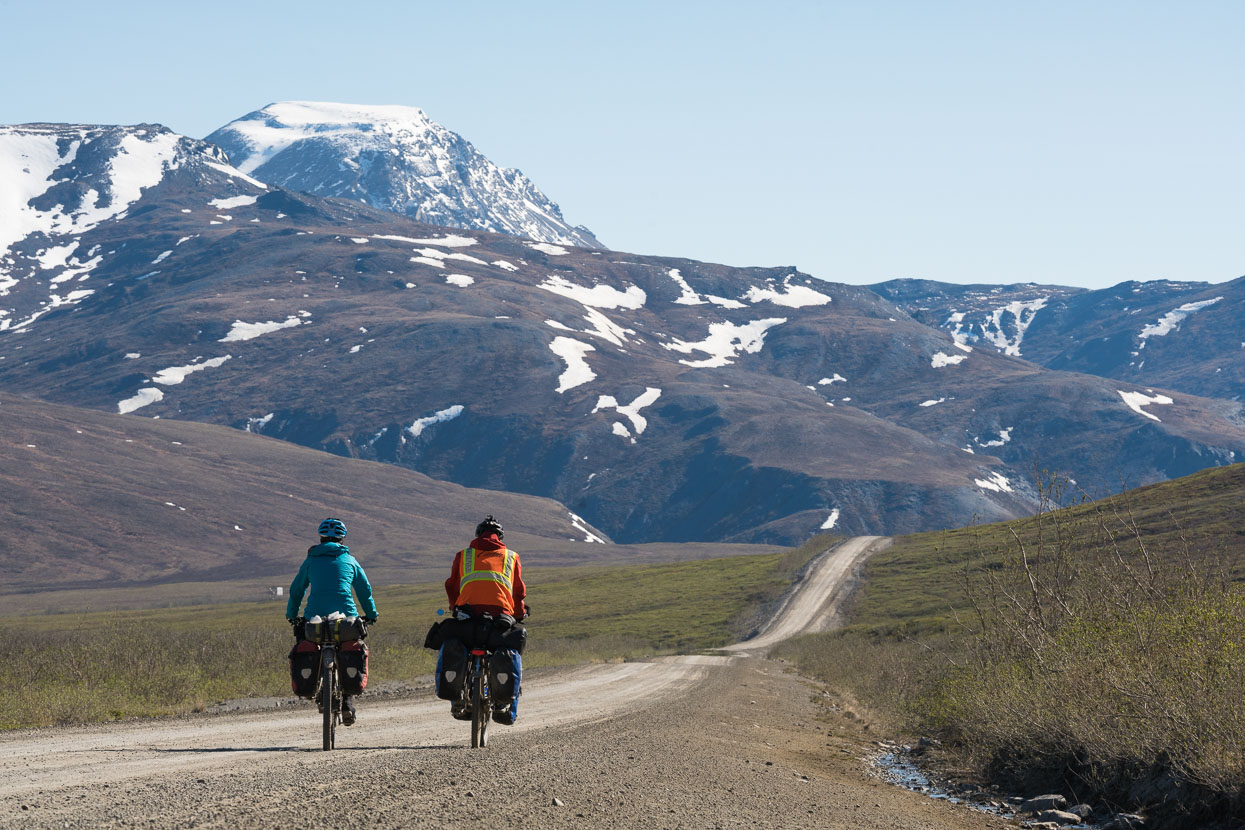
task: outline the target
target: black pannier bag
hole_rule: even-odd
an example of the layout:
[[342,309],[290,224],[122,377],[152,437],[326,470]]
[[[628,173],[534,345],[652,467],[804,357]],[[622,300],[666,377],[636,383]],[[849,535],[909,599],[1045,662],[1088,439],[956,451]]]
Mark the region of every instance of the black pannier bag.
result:
[[511,700],[514,696],[515,686],[515,668],[510,652],[505,650],[499,650],[493,654],[489,661],[489,673],[490,695],[495,702],[502,702]]
[[433,623],[426,635],[424,643],[425,648],[436,650],[444,643],[452,639],[460,640],[465,648],[480,647],[489,647],[489,633],[491,629],[488,621],[473,618],[461,619],[451,617]]
[[521,624],[516,623],[502,633],[499,649],[504,650],[513,650],[521,655],[523,653],[527,639],[527,632],[526,627]]
[[434,650],[438,650],[448,637],[449,639],[450,624],[457,621],[448,618],[436,622],[431,625],[426,635],[424,643],[424,648]]
[[465,648],[484,648],[490,651],[512,649],[522,654],[527,640],[527,632],[525,626],[506,619],[495,620],[480,618],[459,619],[451,618],[434,623],[426,635],[424,647],[435,650],[450,639],[458,639]]
[[486,626],[477,632],[477,637],[482,639],[487,649],[493,652],[509,649],[522,653],[526,644],[527,632],[524,626],[507,618],[490,621],[482,621]]
[[318,680],[320,657],[318,645],[307,640],[299,640],[289,654],[289,658],[292,690],[298,696],[304,698],[310,698],[314,697]]
[[338,657],[339,677],[344,695],[357,695],[362,693],[366,687],[368,674],[368,648],[366,644],[358,640],[343,642],[338,651]]
[[447,700],[457,700],[461,698],[467,672],[467,650],[462,641],[456,638],[450,638],[442,644],[434,680],[436,693],[439,698]]

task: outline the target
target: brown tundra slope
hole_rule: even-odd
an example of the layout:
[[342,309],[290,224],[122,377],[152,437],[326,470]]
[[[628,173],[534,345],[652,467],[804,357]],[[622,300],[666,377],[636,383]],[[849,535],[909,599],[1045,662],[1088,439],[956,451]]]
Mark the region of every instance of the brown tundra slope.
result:
[[[375,582],[383,583],[424,581],[445,578],[450,555],[466,543],[480,517],[493,512],[508,526],[507,539],[528,563],[541,565],[658,561],[774,550],[761,545],[617,545],[554,501],[538,497],[467,488],[395,466],[342,457],[217,425],[126,416],[0,395],[0,527],[0,568],[5,574],[0,592],[23,609],[44,607],[25,600],[32,591],[91,588],[70,598],[75,608],[123,604],[128,595],[104,589],[161,585],[162,590],[142,593],[143,603],[259,597],[263,586],[289,584],[321,519],[330,515],[342,518],[349,528],[348,540]],[[225,583],[218,591],[205,583]]]

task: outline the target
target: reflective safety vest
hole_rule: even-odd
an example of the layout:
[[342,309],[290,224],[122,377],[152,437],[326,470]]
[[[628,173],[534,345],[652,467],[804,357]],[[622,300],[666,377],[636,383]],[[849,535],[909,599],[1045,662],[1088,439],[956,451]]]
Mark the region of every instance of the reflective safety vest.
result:
[[[467,592],[468,586],[474,583],[489,582],[494,583],[508,596],[512,593],[514,568],[517,555],[506,547],[496,551],[477,552],[474,548],[468,547],[463,551],[462,564],[462,573],[459,584],[460,597]],[[501,565],[501,571],[494,570],[491,566]],[[501,562],[497,558],[497,554],[502,554]]]

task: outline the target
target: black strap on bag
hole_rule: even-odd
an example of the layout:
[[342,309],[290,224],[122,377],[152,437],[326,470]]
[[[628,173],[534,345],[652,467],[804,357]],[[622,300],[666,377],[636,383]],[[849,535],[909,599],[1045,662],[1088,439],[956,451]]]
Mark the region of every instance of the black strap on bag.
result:
[[504,632],[502,639],[502,648],[507,649],[511,649],[522,655],[527,641],[527,631],[525,626],[521,624],[516,624]]
[[448,637],[447,628],[452,619],[444,619],[433,623],[427,633],[424,643],[424,647],[431,650],[438,651]]

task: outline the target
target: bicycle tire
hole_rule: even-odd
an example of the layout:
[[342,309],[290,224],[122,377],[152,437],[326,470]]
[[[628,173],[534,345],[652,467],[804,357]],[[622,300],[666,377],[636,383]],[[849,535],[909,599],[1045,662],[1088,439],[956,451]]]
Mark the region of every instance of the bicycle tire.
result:
[[[479,717],[481,722],[480,735],[480,747],[488,747],[489,728],[491,720],[491,703],[488,692],[487,686],[481,696],[482,704]],[[487,668],[482,670],[482,679],[481,683],[486,686],[487,682]]]
[[489,728],[491,720],[491,702],[490,695],[491,691],[488,684],[489,672],[488,658],[484,657],[480,661],[481,709],[480,715],[481,723],[481,747],[487,747]]
[[324,705],[323,720],[323,751],[329,751],[334,748],[335,740],[335,724],[336,716],[334,712],[336,689],[336,668],[335,664],[323,668],[321,685]]
[[485,672],[481,661],[477,661],[474,667],[471,682],[472,726],[472,748],[481,748],[486,746],[488,719],[487,699],[484,684]]

